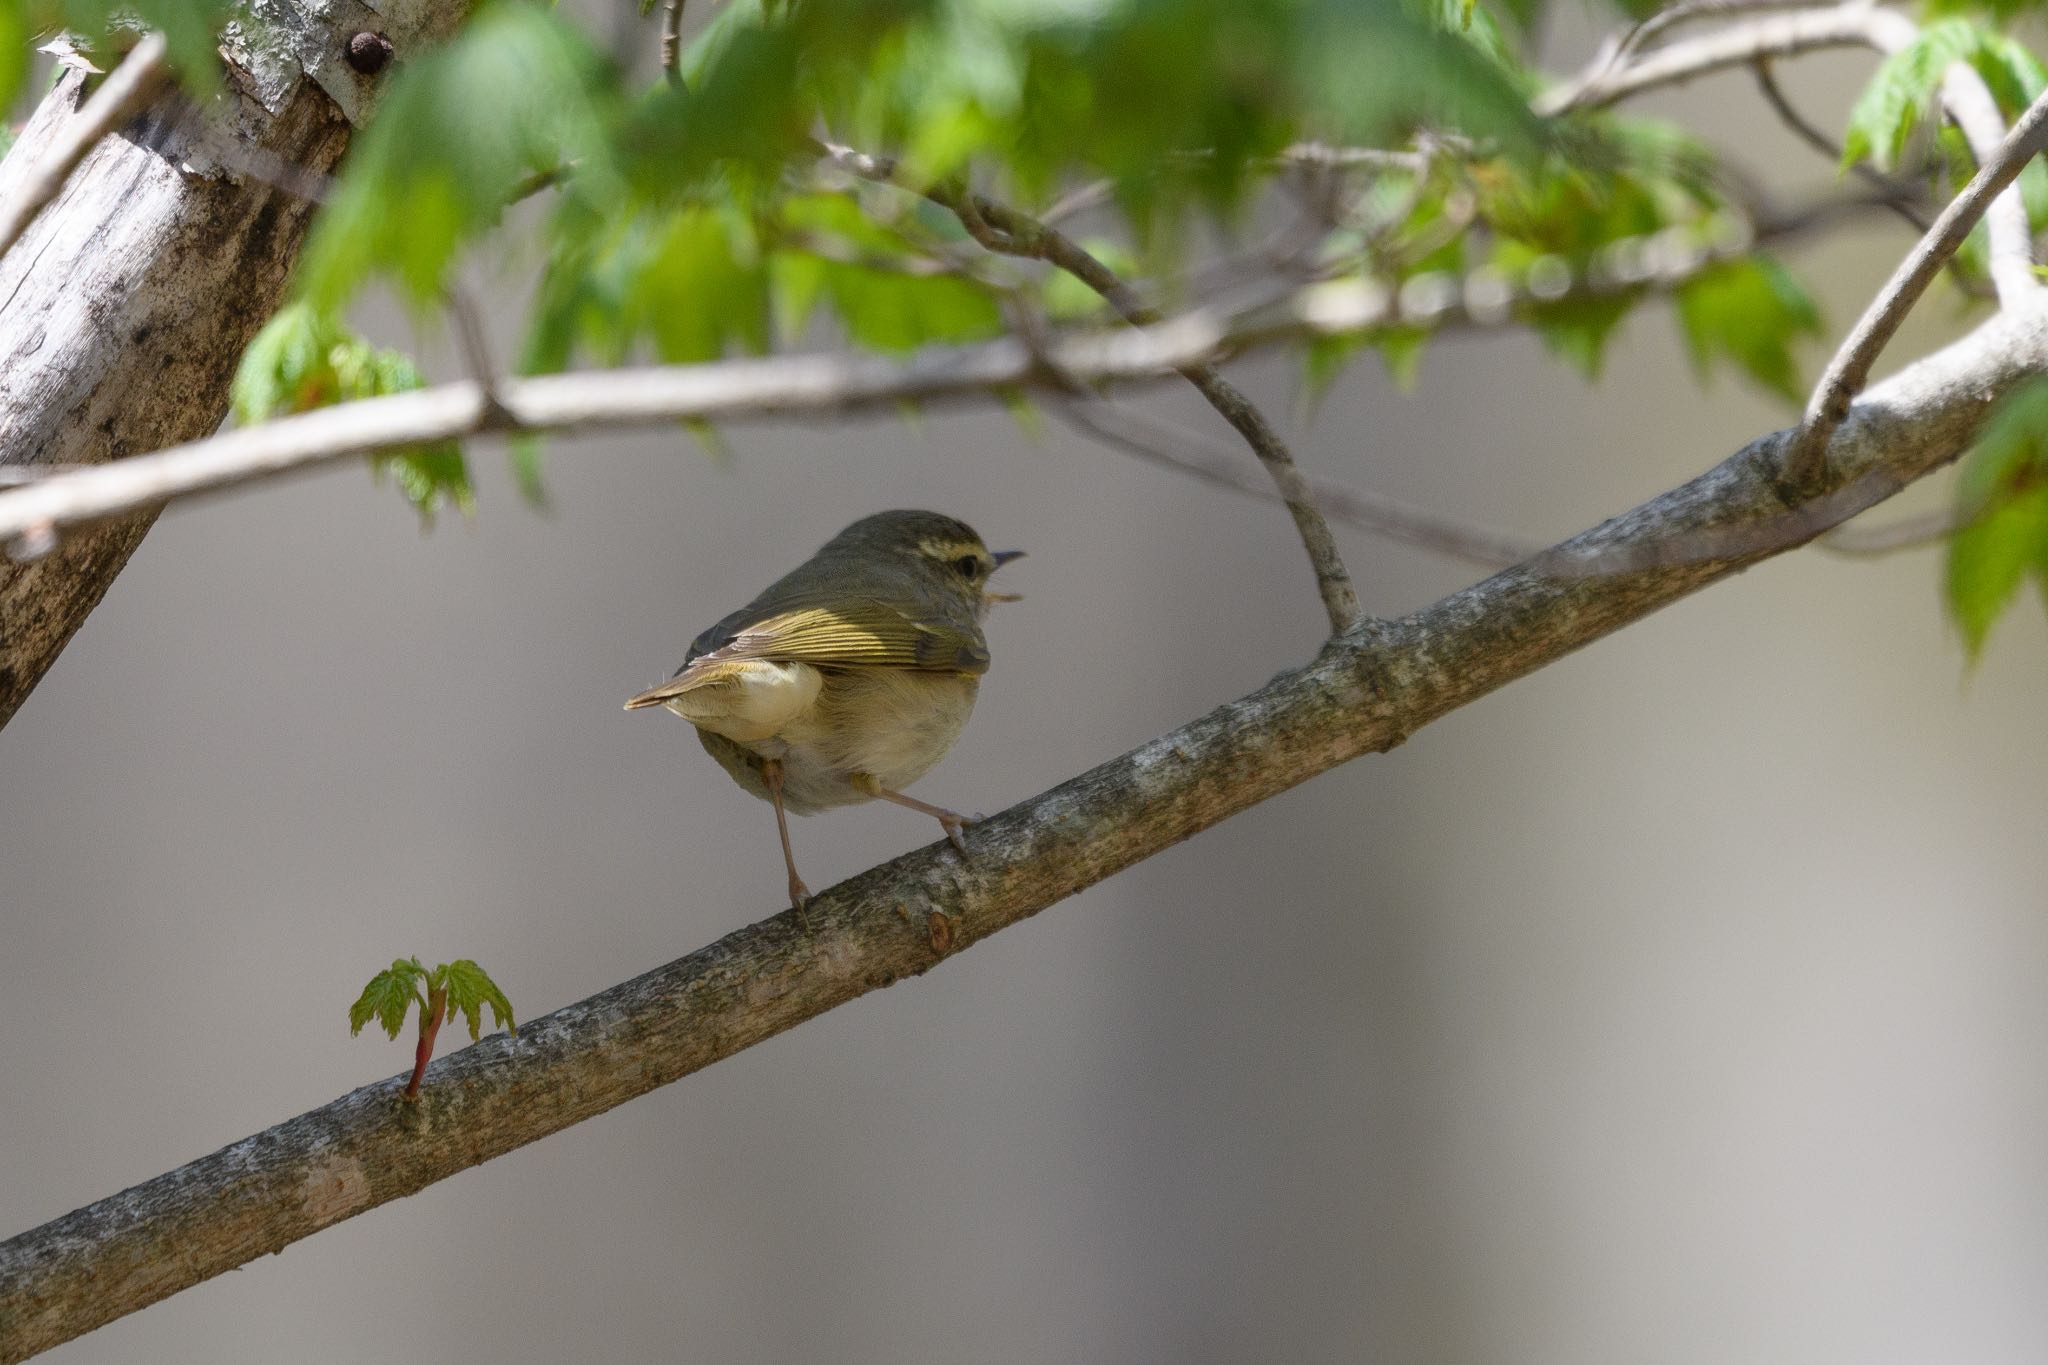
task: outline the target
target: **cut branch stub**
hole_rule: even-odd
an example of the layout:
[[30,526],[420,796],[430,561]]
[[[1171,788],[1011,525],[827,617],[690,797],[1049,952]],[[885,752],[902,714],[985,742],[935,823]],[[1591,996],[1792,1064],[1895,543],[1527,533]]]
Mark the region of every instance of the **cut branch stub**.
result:
[[351,68],[362,75],[374,75],[382,71],[395,54],[394,44],[384,34],[364,31],[356,33],[349,39],[346,50],[346,59]]

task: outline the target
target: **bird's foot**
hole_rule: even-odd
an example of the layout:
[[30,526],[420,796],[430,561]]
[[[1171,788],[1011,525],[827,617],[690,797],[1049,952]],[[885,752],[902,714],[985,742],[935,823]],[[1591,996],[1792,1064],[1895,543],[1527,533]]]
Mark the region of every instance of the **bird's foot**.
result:
[[812,928],[806,911],[813,895],[792,868],[789,880],[789,892],[791,908],[795,911],[799,926],[804,933],[809,934]]
[[976,823],[982,816],[967,816],[952,812],[946,812],[937,816],[949,840],[964,860],[968,855],[963,833],[965,826]]

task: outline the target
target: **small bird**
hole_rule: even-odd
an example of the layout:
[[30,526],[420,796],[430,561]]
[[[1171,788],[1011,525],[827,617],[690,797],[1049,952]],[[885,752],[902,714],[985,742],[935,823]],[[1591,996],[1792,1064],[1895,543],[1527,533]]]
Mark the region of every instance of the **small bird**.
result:
[[798,567],[695,639],[673,679],[626,701],[626,710],[660,706],[693,723],[705,748],[742,788],[771,802],[776,814],[792,906],[801,914],[810,896],[793,860],[786,811],[804,814],[878,798],[933,816],[964,855],[962,828],[970,818],[902,793],[947,753],[967,721],[991,658],[980,625],[993,603],[1018,598],[988,590],[992,573],[1024,552],[990,552],[974,529],[953,518],[931,511],[891,510],[854,521]]

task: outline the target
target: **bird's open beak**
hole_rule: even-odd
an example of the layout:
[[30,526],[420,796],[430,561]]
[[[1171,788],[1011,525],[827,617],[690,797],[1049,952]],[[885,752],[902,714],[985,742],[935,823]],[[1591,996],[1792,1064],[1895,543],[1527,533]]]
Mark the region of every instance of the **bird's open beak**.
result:
[[[997,570],[1013,560],[1024,557],[1025,552],[1021,550],[1009,550],[990,553]],[[984,597],[991,602],[1014,602],[1023,600],[1022,595],[1018,594],[989,592],[984,589]]]

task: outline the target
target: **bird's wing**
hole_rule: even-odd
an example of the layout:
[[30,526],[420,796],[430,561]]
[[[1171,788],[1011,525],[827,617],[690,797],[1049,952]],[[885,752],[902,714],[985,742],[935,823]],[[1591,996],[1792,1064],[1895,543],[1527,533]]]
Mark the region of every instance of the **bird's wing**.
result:
[[944,613],[908,611],[872,598],[855,598],[830,602],[787,602],[765,616],[748,610],[733,615],[698,638],[678,679],[703,666],[738,659],[801,663],[827,668],[887,667],[978,675],[987,671],[991,659],[977,625],[948,619]]
[[670,681],[636,696],[626,703],[627,710],[667,704],[692,693],[784,681],[775,669],[761,670],[761,664],[800,665],[824,669],[884,667],[979,676],[989,668],[990,656],[978,627],[946,619],[942,614],[912,615],[875,599],[852,599],[833,602],[786,604],[764,616],[754,609],[742,609],[697,638],[684,665]]

